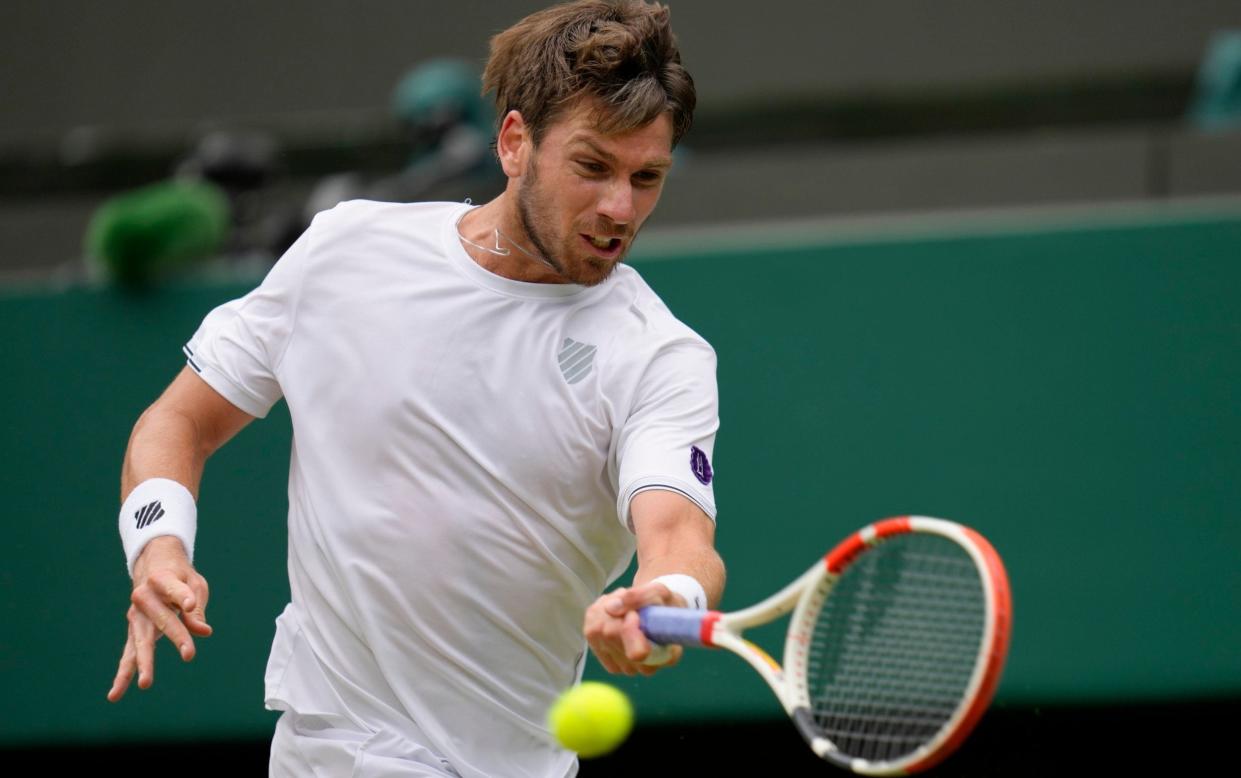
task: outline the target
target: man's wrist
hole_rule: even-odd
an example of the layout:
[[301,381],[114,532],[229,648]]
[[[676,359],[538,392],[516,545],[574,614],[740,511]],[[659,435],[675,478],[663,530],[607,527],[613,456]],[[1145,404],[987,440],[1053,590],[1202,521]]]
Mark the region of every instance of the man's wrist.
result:
[[135,562],[150,541],[159,537],[172,536],[180,540],[187,558],[192,562],[196,529],[196,506],[193,496],[185,486],[173,480],[162,478],[153,478],[142,482],[132,490],[122,506],[118,519],[118,523],[129,574],[133,575]]
[[684,599],[687,608],[703,610],[707,608],[708,601],[705,590],[699,581],[690,575],[679,573],[658,576],[649,583],[661,583],[671,592],[680,596]]

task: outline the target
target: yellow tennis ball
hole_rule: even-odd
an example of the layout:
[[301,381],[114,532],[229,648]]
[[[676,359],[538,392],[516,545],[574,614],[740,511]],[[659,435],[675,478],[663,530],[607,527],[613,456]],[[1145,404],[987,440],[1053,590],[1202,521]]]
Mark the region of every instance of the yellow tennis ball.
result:
[[612,751],[622,743],[632,729],[634,715],[632,706],[627,696],[614,686],[599,682],[587,681],[570,688],[559,697],[548,713],[548,727],[561,745],[585,758],[599,756]]

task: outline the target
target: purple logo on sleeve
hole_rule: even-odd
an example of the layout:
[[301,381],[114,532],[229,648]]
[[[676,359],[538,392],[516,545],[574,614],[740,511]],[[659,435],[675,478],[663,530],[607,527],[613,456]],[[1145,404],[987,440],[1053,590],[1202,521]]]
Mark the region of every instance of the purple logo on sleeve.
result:
[[703,451],[696,446],[692,446],[690,462],[692,471],[697,480],[704,485],[709,485],[713,477],[713,472],[707,456]]

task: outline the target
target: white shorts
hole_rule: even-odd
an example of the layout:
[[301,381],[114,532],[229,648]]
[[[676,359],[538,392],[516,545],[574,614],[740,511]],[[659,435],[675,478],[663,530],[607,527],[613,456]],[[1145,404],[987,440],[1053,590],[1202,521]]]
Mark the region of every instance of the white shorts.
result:
[[387,732],[373,732],[359,728],[342,717],[333,716],[301,715],[291,710],[283,712],[278,721],[272,743],[268,774],[273,778],[461,778],[449,763],[426,748]]

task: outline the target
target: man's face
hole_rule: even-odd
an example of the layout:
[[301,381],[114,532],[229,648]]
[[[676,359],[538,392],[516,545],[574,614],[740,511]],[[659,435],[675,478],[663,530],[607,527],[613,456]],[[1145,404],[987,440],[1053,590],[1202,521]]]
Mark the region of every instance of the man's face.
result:
[[565,281],[591,287],[603,281],[628,252],[638,232],[658,201],[671,161],[672,125],[666,113],[642,128],[616,135],[604,135],[595,128],[589,105],[581,105],[549,127],[534,151],[518,188],[517,205],[522,224],[534,248],[552,264]]

